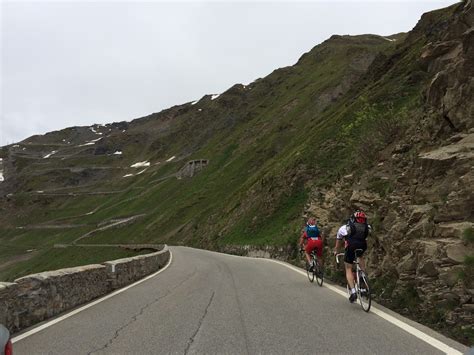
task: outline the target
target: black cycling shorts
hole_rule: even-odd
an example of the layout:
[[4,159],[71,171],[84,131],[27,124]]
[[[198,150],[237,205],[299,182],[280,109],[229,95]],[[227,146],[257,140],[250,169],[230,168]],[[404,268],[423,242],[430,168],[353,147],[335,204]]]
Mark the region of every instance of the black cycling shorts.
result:
[[363,255],[367,248],[367,244],[364,240],[364,242],[357,242],[349,243],[345,250],[344,260],[346,263],[353,264],[356,258],[355,251],[357,249],[362,249],[362,253],[360,250],[358,253],[358,257],[363,256]]

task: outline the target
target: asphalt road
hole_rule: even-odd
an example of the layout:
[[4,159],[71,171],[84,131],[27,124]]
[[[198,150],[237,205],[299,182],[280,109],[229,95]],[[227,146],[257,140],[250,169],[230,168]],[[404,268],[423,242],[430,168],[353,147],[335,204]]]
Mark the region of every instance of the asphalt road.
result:
[[330,289],[309,283],[306,277],[284,266],[263,260],[242,258],[182,247],[172,247],[173,260],[169,268],[158,275],[144,282],[14,344],[14,354],[304,354],[327,353],[376,354],[436,354],[442,352],[373,313],[364,313],[358,304],[352,304]]

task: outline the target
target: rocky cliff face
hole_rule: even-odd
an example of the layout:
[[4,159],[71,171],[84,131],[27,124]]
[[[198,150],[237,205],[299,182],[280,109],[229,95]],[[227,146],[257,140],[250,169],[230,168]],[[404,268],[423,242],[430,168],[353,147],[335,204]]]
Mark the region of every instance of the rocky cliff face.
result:
[[433,14],[423,17],[413,33],[431,28],[434,37],[422,50],[418,59],[420,66],[430,77],[424,96],[423,109],[416,123],[407,128],[400,140],[387,146],[376,155],[376,162],[368,170],[356,171],[341,178],[329,188],[314,188],[305,214],[317,215],[332,240],[328,241],[333,248],[335,234],[343,219],[349,216],[351,208],[361,207],[368,213],[375,230],[369,241],[368,261],[378,300],[428,324],[437,326],[469,343],[472,339],[474,306],[473,260],[474,254],[474,75],[474,20],[471,2],[467,2],[453,15],[451,26],[438,22]]

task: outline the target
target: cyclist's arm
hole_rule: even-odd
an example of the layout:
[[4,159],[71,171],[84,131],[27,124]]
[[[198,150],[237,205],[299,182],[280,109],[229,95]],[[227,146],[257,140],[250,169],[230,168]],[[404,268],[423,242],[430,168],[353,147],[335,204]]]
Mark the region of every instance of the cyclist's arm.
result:
[[336,237],[335,252],[337,252],[341,246],[341,245],[343,238],[347,236],[348,234],[348,232],[346,226],[341,226],[338,231]]
[[300,237],[299,242],[300,247],[302,247],[304,243],[304,229],[301,233]]

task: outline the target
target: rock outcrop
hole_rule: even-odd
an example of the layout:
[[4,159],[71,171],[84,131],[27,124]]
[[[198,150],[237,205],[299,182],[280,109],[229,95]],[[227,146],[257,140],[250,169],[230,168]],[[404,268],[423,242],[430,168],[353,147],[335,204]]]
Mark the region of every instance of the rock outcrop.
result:
[[[354,208],[363,208],[370,217],[375,232],[369,239],[368,263],[377,300],[427,324],[444,330],[450,334],[472,334],[474,321],[474,295],[473,270],[474,246],[473,236],[474,225],[474,18],[471,0],[453,13],[450,25],[438,23],[435,17],[424,16],[416,28],[432,40],[422,51],[419,61],[421,67],[432,77],[425,92],[425,114],[417,125],[409,128],[402,139],[376,156],[377,160],[370,169],[343,177],[329,188],[315,188],[304,214],[318,217],[329,238],[328,244],[333,249],[335,233],[338,227]],[[415,40],[416,30],[408,40]]]

